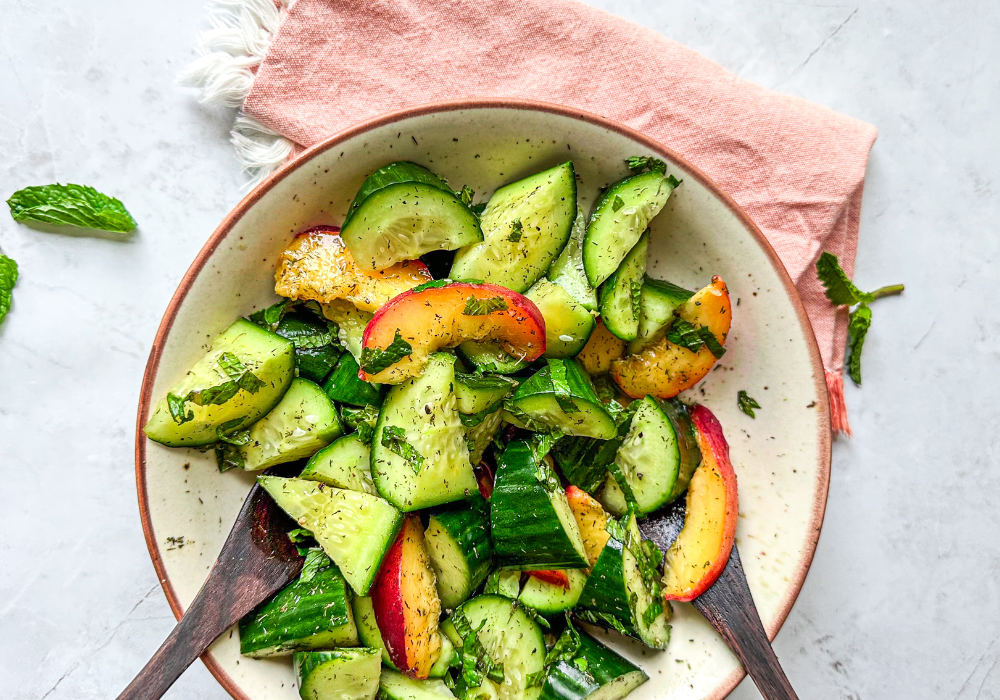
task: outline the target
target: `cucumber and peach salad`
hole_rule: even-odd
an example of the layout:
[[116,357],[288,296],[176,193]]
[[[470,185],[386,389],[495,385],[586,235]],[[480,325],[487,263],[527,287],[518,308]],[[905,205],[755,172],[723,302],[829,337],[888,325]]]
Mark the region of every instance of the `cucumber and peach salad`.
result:
[[[729,555],[737,520],[735,479],[720,426],[708,410],[675,398],[707,374],[724,351],[732,310],[726,285],[718,276],[696,292],[646,275],[648,227],[679,183],[656,158],[633,157],[586,217],[577,207],[577,180],[571,161],[503,186],[483,205],[473,205],[469,187],[456,192],[443,179],[414,162],[390,163],[365,179],[340,227],[320,226],[299,233],[280,256],[274,279],[281,301],[233,323],[158,404],[144,431],[164,446],[214,448],[220,468],[259,471],[284,464],[281,476],[266,472],[257,481],[300,526],[290,534],[305,558],[301,576],[240,622],[241,653],[254,658],[291,655],[302,697],[314,700],[434,700],[442,696],[473,700],[618,700],[649,679],[646,673],[584,631],[590,624],[631,637],[654,650],[667,647],[672,600],[691,600],[713,583]],[[666,554],[641,536],[638,521],[687,495],[685,527]]]

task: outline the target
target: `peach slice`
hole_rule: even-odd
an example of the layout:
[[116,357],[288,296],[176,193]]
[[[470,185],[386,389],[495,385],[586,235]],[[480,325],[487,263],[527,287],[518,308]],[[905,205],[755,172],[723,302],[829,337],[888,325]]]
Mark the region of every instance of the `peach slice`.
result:
[[[693,386],[711,371],[718,358],[704,345],[696,352],[672,343],[665,338],[635,354],[627,356],[611,363],[611,375],[625,393],[634,398],[641,398],[648,394],[661,398],[669,398]],[[721,277],[714,276],[711,284],[698,291],[678,311],[679,317],[697,328],[708,327],[720,345],[724,345],[731,325],[732,307],[727,288]]]
[[532,362],[545,352],[545,329],[543,317],[535,304],[525,297],[504,287],[490,284],[452,283],[403,293],[381,308],[367,325],[364,334],[360,378],[370,382],[396,384],[421,373],[430,354],[442,348],[452,347],[466,341],[491,339],[499,341],[504,350],[516,357]]
[[569,576],[565,570],[535,570],[525,572],[529,575],[541,581],[570,590],[570,585]]
[[582,363],[586,372],[592,376],[608,373],[613,361],[618,360],[625,353],[626,343],[613,335],[604,325],[603,321],[599,317],[597,324],[588,341],[577,357]]
[[611,535],[606,530],[608,515],[599,502],[587,493],[573,484],[566,488],[567,499],[582,536],[587,557],[591,567],[596,562]]
[[337,299],[345,299],[364,311],[375,312],[391,299],[408,290],[433,278],[424,263],[419,261],[404,261],[378,272],[366,272],[359,267],[339,234],[339,228],[330,226],[316,226],[298,234],[290,245],[279,256],[275,277],[275,293],[289,298],[329,303]]
[[737,479],[729,457],[729,449],[720,424],[714,415],[704,406],[696,405],[690,413],[696,432],[696,438],[702,454],[702,463],[694,472],[687,493],[685,522],[681,533],[665,555],[664,574],[664,597],[669,600],[691,601],[710,587],[723,571],[729,558],[735,537],[738,513]]
[[441,606],[430,558],[426,549],[423,530],[419,515],[411,514],[406,517],[400,532],[384,559],[370,594],[377,626],[390,659],[399,670],[414,678],[426,679],[441,651],[441,640],[438,629]]

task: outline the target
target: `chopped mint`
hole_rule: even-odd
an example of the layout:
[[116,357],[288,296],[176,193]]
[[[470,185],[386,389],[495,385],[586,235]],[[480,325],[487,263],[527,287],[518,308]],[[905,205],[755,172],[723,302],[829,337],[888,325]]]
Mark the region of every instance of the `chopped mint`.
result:
[[502,408],[505,399],[500,397],[497,401],[478,412],[470,414],[459,413],[460,421],[464,427],[475,427],[479,425],[489,416]]
[[475,195],[474,190],[467,185],[464,185],[461,190],[458,194],[459,199],[467,206],[471,206],[474,195]]
[[497,311],[504,311],[509,309],[507,302],[503,297],[497,296],[484,299],[480,299],[471,294],[466,301],[465,307],[463,311],[463,315],[470,316],[478,316],[487,315]]
[[371,347],[364,347],[362,351],[361,368],[366,374],[372,375],[377,374],[409,355],[413,352],[412,345],[402,337],[398,327],[393,340],[387,348],[383,349]]
[[185,412],[186,399],[178,396],[172,393],[168,393],[166,398],[169,412],[177,425],[181,425],[189,421],[193,420],[194,416],[193,410]]
[[515,219],[512,223],[511,227],[512,229],[511,233],[507,236],[507,241],[512,242],[517,242],[521,241],[523,234],[523,226],[520,219]]
[[665,182],[673,188],[677,187],[684,181],[681,179],[679,179],[672,175],[668,175]]
[[220,442],[215,445],[215,454],[219,471],[224,472],[233,469],[245,469],[245,460],[241,451],[234,445],[224,442]]
[[745,390],[739,390],[737,398],[738,408],[747,415],[752,418],[755,418],[755,409],[760,409],[761,407],[755,399],[749,396]]
[[484,676],[500,684],[504,679],[504,669],[503,664],[495,664],[490,657],[478,636],[479,631],[484,627],[487,621],[483,620],[478,628],[473,628],[471,622],[459,608],[453,612],[450,619],[462,643],[458,648],[461,662],[461,675],[466,684],[470,687],[479,687],[484,681]]
[[546,655],[544,662],[546,667],[550,666],[561,661],[570,662],[579,650],[581,643],[581,639],[578,631],[574,628],[568,612],[566,614],[566,627],[564,631]]
[[629,631],[619,619],[608,613],[591,610],[581,610],[575,614],[580,620],[606,628],[614,629],[622,634],[629,635]]
[[381,445],[404,459],[415,473],[419,473],[424,465],[425,460],[422,454],[412,445],[406,439],[405,431],[401,427],[389,425],[382,430]]
[[550,358],[547,361],[556,400],[561,409],[566,413],[576,413],[581,410],[574,404],[572,387],[570,387],[565,360]]
[[249,316],[249,320],[259,326],[274,333],[284,315],[296,303],[289,299],[284,299],[266,308],[254,312]]
[[636,174],[648,169],[653,172],[666,173],[666,165],[663,161],[650,156],[634,156],[626,159],[626,163],[629,169]]
[[722,358],[726,351],[708,327],[696,327],[684,320],[678,318],[672,324],[666,335],[668,341],[697,353],[703,346],[707,347],[716,359]]
[[452,280],[445,278],[446,279],[433,280],[423,283],[409,290],[413,293],[418,293],[428,289],[439,288],[444,287],[452,283]]
[[372,439],[379,415],[379,407],[371,405],[367,405],[362,408],[357,408],[346,406],[341,406],[341,415],[344,422],[349,428],[356,431],[360,439],[366,444],[371,444]]
[[27,187],[14,193],[7,201],[13,218],[18,221],[31,221],[124,233],[132,232],[138,225],[119,200],[105,195],[90,187],[72,184],[56,184],[52,185]]
[[0,324],[4,319],[11,308],[12,298],[12,292],[18,278],[18,268],[17,263],[6,255],[0,254]]
[[615,195],[615,196],[612,202],[612,210],[615,212],[619,211],[624,205],[624,201],[619,195]]
[[332,562],[328,555],[319,547],[315,547],[309,549],[305,555],[306,558],[299,577],[301,581],[308,582],[313,578],[321,571],[332,565]]
[[855,310],[850,313],[849,320],[850,347],[849,374],[856,384],[861,385],[861,358],[864,342],[871,323],[871,308],[866,304],[862,303]]

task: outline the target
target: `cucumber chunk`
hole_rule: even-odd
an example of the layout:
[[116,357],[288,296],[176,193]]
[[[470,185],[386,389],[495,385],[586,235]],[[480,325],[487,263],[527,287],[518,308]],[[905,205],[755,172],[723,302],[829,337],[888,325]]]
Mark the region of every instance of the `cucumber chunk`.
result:
[[519,413],[511,416],[525,427],[545,432],[554,429],[568,435],[579,435],[608,440],[616,435],[617,429],[614,421],[602,405],[595,393],[590,379],[574,361],[549,358],[546,366],[534,374],[519,387],[512,397],[512,406]]
[[[470,418],[474,416],[484,416],[499,409],[503,399],[518,385],[516,381],[503,376],[487,374],[464,374],[456,371],[455,378],[454,391],[459,412]],[[471,421],[467,417],[463,422],[467,424]]]
[[[292,342],[240,318],[214,340],[209,350],[187,373],[183,378],[168,390],[180,423],[172,415],[168,398],[162,399],[144,428],[146,435],[153,440],[169,446],[198,446],[217,442],[220,432],[231,433],[246,428],[276,406],[292,382],[295,362]],[[241,379],[248,372],[259,381],[242,381],[248,388],[239,388]]]
[[529,366],[529,362],[511,355],[502,349],[497,341],[467,341],[460,344],[456,349],[461,358],[472,365],[480,372],[509,375],[517,372]]
[[449,277],[453,279],[475,279],[504,286],[522,293],[545,273],[568,241],[576,214],[576,180],[572,162],[567,162],[560,165],[502,187],[494,193],[482,215],[483,240],[457,251]]
[[597,290],[589,285],[584,268],[582,254],[583,239],[586,231],[586,218],[582,210],[578,209],[577,216],[574,222],[570,238],[563,250],[551,266],[547,274],[549,280],[565,289],[579,304],[589,311],[596,311],[598,307]]
[[589,284],[596,288],[606,280],[618,267],[627,254],[635,245],[652,220],[662,209],[675,186],[676,180],[666,176],[664,172],[651,171],[629,176],[612,185],[595,204],[584,239],[583,248],[583,262]]
[[318,450],[326,446],[343,433],[343,427],[335,407],[320,387],[313,382],[302,378],[296,378],[282,399],[274,409],[250,428],[248,443],[239,447],[243,462],[243,468],[249,471],[258,471],[280,464],[311,456]]
[[[360,642],[364,646],[379,650],[382,658],[382,663],[392,669],[397,670],[390,659],[379,629],[376,622],[372,598],[364,596],[353,596],[352,601],[353,612]],[[432,666],[429,672],[429,678],[439,678],[444,677],[450,667],[456,663],[456,651],[449,638],[445,635],[440,635],[441,641],[441,649],[439,657]]]
[[322,483],[333,487],[377,495],[370,471],[370,448],[356,433],[340,438],[318,452],[308,461],[299,478]]
[[[582,620],[607,627],[609,618],[615,621],[614,627],[619,631],[634,637],[653,649],[664,649],[669,641],[670,627],[667,623],[672,608],[662,599],[658,572],[659,560],[651,557],[652,548],[645,547],[641,539],[634,513],[630,513],[621,523],[610,520],[607,527],[610,537],[593,566],[577,605],[577,614]],[[589,615],[589,610],[598,615]]]
[[379,650],[367,648],[354,648],[296,653],[293,658],[294,671],[298,680],[299,693],[302,700],[373,700],[378,692],[381,668]]
[[381,672],[379,686],[379,697],[383,700],[442,700],[442,698],[455,698],[444,682],[439,679],[416,680],[408,677],[394,670],[383,668]]
[[547,458],[537,458],[529,442],[519,440],[509,443],[498,459],[495,487],[490,500],[491,535],[498,562],[501,566],[511,569],[529,570],[583,568],[588,566],[584,544],[564,491]]
[[[545,700],[620,700],[649,679],[648,675],[636,666],[583,631],[578,631],[579,645],[571,659],[558,661],[549,669],[540,699]],[[568,629],[564,635],[573,633]]]
[[519,595],[521,588],[522,571],[518,570],[504,569],[501,568],[493,570],[488,577],[483,589],[483,594],[495,594],[507,597],[515,600]]
[[499,595],[481,595],[463,604],[442,625],[441,630],[449,636],[456,648],[464,648],[468,651],[473,647],[480,647],[494,665],[502,664],[503,680],[498,686],[499,700],[535,700],[541,691],[541,685],[528,687],[529,680],[543,671],[546,648],[541,630],[536,622],[510,599]]
[[645,231],[601,289],[600,309],[602,318],[607,329],[618,338],[628,341],[637,337],[640,322],[642,281],[645,274],[649,236],[649,232]]
[[340,234],[357,263],[362,269],[371,271],[384,269],[404,260],[414,260],[426,253],[437,250],[452,250],[484,240],[478,218],[435,174],[413,163],[393,163],[381,169],[367,179],[356,196],[341,230]]
[[647,276],[643,281],[640,296],[640,309],[638,329],[635,339],[630,341],[627,346],[629,354],[637,354],[644,348],[657,342],[665,336],[667,330],[673,321],[675,310],[691,297],[694,293],[668,282],[652,279]]
[[402,523],[402,515],[387,502],[369,494],[330,487],[322,484],[302,479],[261,476],[258,481],[284,511],[312,534],[341,571],[355,593],[366,596],[375,578],[382,560],[394,541]]
[[380,406],[384,395],[382,385],[376,385],[360,379],[358,361],[349,353],[345,353],[339,359],[333,371],[323,385],[323,389],[331,400],[341,403],[362,407],[369,405]]
[[570,589],[560,586],[529,575],[526,582],[517,599],[523,604],[546,616],[553,615],[572,609],[577,603],[586,583],[587,577],[585,571],[574,569],[567,569],[566,573],[569,579]]
[[567,358],[575,356],[582,350],[594,329],[596,324],[594,316],[580,304],[562,286],[541,278],[524,295],[536,304],[544,318],[546,337],[545,357]]
[[[240,654],[254,658],[288,655],[295,651],[327,648],[335,646],[352,646],[358,644],[358,632],[353,618],[346,581],[338,568],[331,564],[309,575],[305,573],[239,622]],[[313,550],[325,560],[330,561],[318,550]]]
[[443,509],[430,515],[425,533],[425,540],[437,581],[438,592],[443,609],[454,609],[468,598],[489,574],[493,559],[493,548],[489,532],[489,506],[481,496],[477,495],[470,499]]
[[678,401],[660,401],[649,395],[633,404],[637,406],[627,434],[610,469],[611,474],[601,500],[609,511],[621,516],[632,503],[639,515],[646,514],[677,499],[684,493],[696,468],[701,462],[701,456],[686,406]]
[[423,374],[392,387],[384,400],[373,441],[371,462],[373,479],[380,495],[399,509],[407,512],[462,499],[479,492],[465,438],[465,429],[461,422],[453,387],[455,379],[454,356],[444,353],[431,354]]
[[605,440],[576,436],[566,436],[557,441],[552,451],[552,456],[566,480],[590,494],[596,493],[605,483],[610,465],[614,462],[619,448],[629,431],[634,402],[628,407],[623,406],[614,399],[604,404],[606,409],[616,423],[617,431],[613,438]]

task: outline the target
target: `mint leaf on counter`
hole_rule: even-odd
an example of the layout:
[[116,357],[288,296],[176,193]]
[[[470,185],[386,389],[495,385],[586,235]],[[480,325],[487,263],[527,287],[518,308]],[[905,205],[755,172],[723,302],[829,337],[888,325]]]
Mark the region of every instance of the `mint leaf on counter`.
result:
[[738,408],[747,415],[752,418],[755,418],[754,410],[762,408],[756,400],[749,396],[745,390],[739,390],[737,398]]
[[124,233],[132,232],[137,226],[136,222],[118,199],[106,195],[90,187],[72,184],[54,184],[52,185],[27,187],[14,193],[7,201],[13,218],[18,221],[31,221]]
[[6,255],[0,254],[0,324],[4,320],[11,307],[13,289],[18,278],[18,268],[17,263]]
[[860,304],[849,316],[850,353],[849,364],[849,375],[856,384],[861,385],[861,358],[864,342],[871,323],[871,308],[866,304]]

